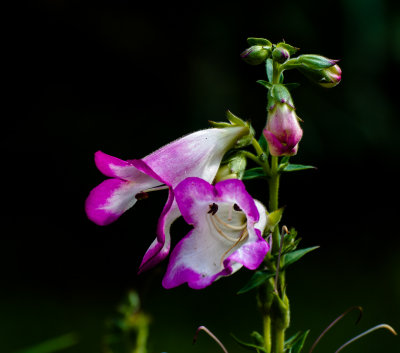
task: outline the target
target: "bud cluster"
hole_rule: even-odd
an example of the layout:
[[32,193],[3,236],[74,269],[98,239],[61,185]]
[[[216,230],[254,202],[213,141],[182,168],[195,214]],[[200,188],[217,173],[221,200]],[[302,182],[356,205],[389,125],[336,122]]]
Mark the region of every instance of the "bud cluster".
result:
[[336,86],[341,80],[341,69],[337,64],[338,60],[330,59],[320,55],[308,54],[292,57],[299,49],[284,42],[273,44],[268,40],[263,38],[248,38],[249,47],[245,51],[241,53],[241,58],[246,62],[252,65],[258,65],[265,62],[268,81],[259,80],[259,82],[268,89],[268,112],[267,121],[263,134],[268,143],[269,149],[272,156],[291,156],[297,153],[299,143],[303,134],[300,124],[301,119],[297,116],[292,98],[288,89],[289,85],[283,85],[283,73],[285,70],[296,69],[313,82],[323,87],[328,88]]

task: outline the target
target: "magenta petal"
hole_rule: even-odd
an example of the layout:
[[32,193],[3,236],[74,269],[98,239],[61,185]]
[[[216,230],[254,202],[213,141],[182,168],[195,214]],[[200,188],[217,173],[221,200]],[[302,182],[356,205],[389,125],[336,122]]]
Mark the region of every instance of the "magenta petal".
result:
[[136,200],[135,196],[140,190],[140,184],[139,186],[131,182],[115,179],[107,179],[100,184],[91,191],[85,203],[85,208],[88,218],[98,225],[106,225],[111,223],[117,219],[124,212],[135,204]]
[[125,180],[140,182],[144,178],[148,178],[145,174],[141,173],[136,167],[127,161],[122,160],[104,153],[98,150],[95,154],[95,163],[98,169],[106,176],[119,178]]
[[233,253],[228,259],[240,263],[247,268],[251,270],[255,270],[260,266],[266,255],[269,250],[269,246],[267,242],[262,238],[261,233],[258,229],[255,229],[258,238],[256,241],[245,244]]
[[157,229],[156,238],[146,252],[144,256],[139,269],[139,273],[147,270],[153,267],[163,260],[169,253],[171,240],[170,235],[170,229],[171,225],[180,215],[179,209],[174,201],[174,195],[171,188],[169,191],[169,196],[166,204],[162,212],[157,225]]
[[[200,178],[187,178],[175,188],[176,201],[183,216],[188,223],[193,225],[194,229],[190,232],[180,241],[172,252],[168,267],[162,283],[165,288],[171,288],[187,282],[189,287],[196,289],[204,288],[220,277],[229,275],[237,270],[243,265],[251,269],[257,268],[264,258],[269,249],[267,242],[261,237],[261,231],[255,228],[258,222],[261,228],[265,227],[266,220],[264,207],[258,202],[260,209],[265,214],[261,223],[259,210],[254,201],[245,189],[244,184],[238,180],[228,180],[222,181],[213,186]],[[215,216],[210,213],[210,205],[218,204],[216,215],[233,226],[224,228],[224,237],[215,226],[216,221],[210,218]],[[236,241],[246,228],[248,236],[239,245]],[[232,211],[235,204],[239,207],[240,211]],[[219,227],[224,227],[221,222]]]
[[263,133],[268,143],[271,155],[276,156],[281,156],[284,151],[284,147],[277,137],[269,131],[265,129],[264,128]]

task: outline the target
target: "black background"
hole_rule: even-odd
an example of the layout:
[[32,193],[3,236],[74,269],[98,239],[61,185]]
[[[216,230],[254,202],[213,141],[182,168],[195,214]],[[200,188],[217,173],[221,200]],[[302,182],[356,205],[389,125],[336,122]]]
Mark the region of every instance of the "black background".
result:
[[[298,229],[304,247],[319,244],[321,248],[288,271],[288,280],[293,316],[291,332],[310,328],[314,339],[327,324],[351,305],[363,305],[366,316],[357,328],[346,322],[321,343],[320,352],[331,352],[347,339],[375,324],[386,322],[400,330],[399,310],[400,284],[398,213],[398,133],[400,129],[397,93],[395,87],[400,56],[399,8],[394,2],[373,0],[332,3],[286,1],[242,3],[221,2],[142,4],[119,0],[106,2],[40,1],[12,10],[6,20],[4,100],[2,150],[3,200],[0,272],[1,278],[0,351],[9,352],[73,330],[79,334],[81,343],[70,352],[99,352],[104,320],[112,315],[118,302],[131,287],[143,292],[143,306],[153,316],[151,351],[186,352],[215,348],[206,337],[193,348],[190,341],[195,328],[202,323],[209,326],[227,345],[231,352],[242,351],[228,335],[232,332],[245,339],[252,330],[260,328],[252,293],[239,297],[234,294],[251,274],[245,270],[200,292],[183,287],[169,291],[162,290],[160,283],[166,264],[138,277],[136,273],[143,254],[154,238],[155,226],[167,194],[161,192],[141,202],[110,226],[100,228],[87,220],[82,206],[90,190],[104,179],[93,163],[93,152],[100,150],[123,159],[140,158],[172,140],[190,132],[207,127],[207,120],[223,120],[226,108],[251,122],[258,132],[265,124],[266,91],[254,81],[266,78],[262,67],[251,67],[240,60],[239,53],[246,48],[246,37],[265,37],[276,43],[283,39],[301,49],[300,53],[316,53],[341,60],[343,82],[330,91],[313,85],[295,72],[288,72],[285,80],[302,83],[293,93],[298,115],[303,119],[304,136],[294,162],[315,165],[319,169],[283,176],[280,204],[286,205],[284,223]],[[381,331],[353,346],[353,352],[389,352],[399,346],[398,340]],[[266,202],[263,183],[249,181],[248,190],[258,198]],[[175,243],[187,230],[182,220],[172,227]]]

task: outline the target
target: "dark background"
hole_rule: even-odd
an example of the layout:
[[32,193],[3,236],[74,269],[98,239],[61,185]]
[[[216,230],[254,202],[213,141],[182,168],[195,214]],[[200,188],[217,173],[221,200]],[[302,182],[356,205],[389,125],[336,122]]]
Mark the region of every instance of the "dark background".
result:
[[[104,179],[93,163],[93,152],[100,150],[123,159],[140,158],[172,140],[190,132],[207,127],[207,120],[223,120],[226,108],[251,122],[258,132],[265,124],[266,90],[254,81],[265,78],[263,67],[250,67],[239,58],[249,36],[265,37],[276,43],[284,38],[288,43],[301,48],[300,54],[316,53],[340,60],[344,80],[335,89],[327,90],[313,85],[295,72],[287,72],[285,81],[302,83],[293,93],[298,115],[303,119],[304,138],[294,162],[315,165],[319,169],[283,176],[281,204],[286,206],[284,224],[297,227],[304,247],[320,244],[320,249],[306,257],[288,272],[288,291],[292,306],[292,323],[289,333],[311,328],[308,347],[326,325],[351,305],[362,305],[365,311],[363,320],[354,328],[355,315],[344,320],[325,337],[317,352],[332,352],[348,339],[373,325],[385,322],[400,330],[400,276],[398,214],[398,134],[400,130],[397,84],[400,59],[400,11],[395,1],[359,0],[332,2],[269,1],[257,2],[202,2],[177,5],[172,2],[140,4],[122,0],[95,2],[50,0],[32,2],[6,13],[6,39],[3,44],[5,87],[2,144],[3,205],[0,268],[0,352],[9,353],[67,332],[77,332],[81,343],[65,352],[100,352],[105,320],[113,315],[117,304],[132,287],[143,293],[143,307],[153,318],[150,340],[150,352],[193,352],[218,351],[216,344],[204,335],[194,347],[190,343],[197,325],[206,325],[223,341],[231,352],[244,352],[229,336],[230,331],[245,341],[251,331],[261,328],[253,293],[235,296],[252,273],[244,269],[230,278],[222,279],[203,291],[190,290],[185,286],[167,291],[160,287],[166,263],[140,276],[135,275],[142,257],[154,237],[156,222],[167,194],[160,192],[141,202],[110,226],[100,228],[87,220],[83,208],[84,201],[90,190]],[[355,353],[394,352],[400,345],[398,340],[382,330],[346,349]],[[266,202],[265,184],[249,181],[248,188],[253,195]],[[171,228],[176,242],[185,232],[185,224],[180,220]]]

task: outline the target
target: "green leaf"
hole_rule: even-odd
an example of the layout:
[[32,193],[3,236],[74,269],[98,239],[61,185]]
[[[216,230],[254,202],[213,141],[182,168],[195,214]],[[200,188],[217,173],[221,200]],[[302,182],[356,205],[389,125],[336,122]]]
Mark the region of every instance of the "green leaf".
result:
[[238,339],[232,332],[231,335],[236,342],[243,347],[252,350],[256,350],[257,352],[262,351],[262,352],[266,352],[265,348],[252,343],[248,343]]
[[307,337],[310,331],[311,330],[308,330],[304,332],[293,345],[294,346],[290,349],[289,353],[300,353],[303,347]]
[[269,82],[272,82],[273,78],[273,60],[271,59],[267,59],[266,62],[266,71]]
[[284,84],[286,88],[290,89],[288,90],[296,88],[300,86],[300,83],[292,82],[294,83],[288,83]]
[[317,169],[316,167],[307,165],[295,164],[288,164],[280,171],[285,172],[290,172],[303,170],[312,169]]
[[271,96],[275,101],[287,104],[294,108],[294,104],[291,96],[289,91],[284,85],[280,84],[274,84],[270,91],[271,92]]
[[243,287],[236,293],[238,294],[242,294],[247,292],[259,286],[272,277],[275,276],[275,272],[269,271],[270,270],[266,270],[262,271],[256,271],[244,287]]
[[271,83],[264,80],[257,80],[256,82],[262,85],[266,88],[268,89],[272,88],[272,84]]
[[283,164],[288,163],[290,158],[290,156],[285,156],[284,158],[283,156],[280,163]]
[[286,350],[290,349],[293,345],[293,344],[297,342],[301,335],[301,330],[286,340],[285,341],[284,346],[285,350]]
[[282,258],[282,262],[283,264],[282,269],[285,269],[290,265],[296,262],[302,258],[303,256],[312,251],[320,247],[318,246],[313,246],[315,247],[311,247],[297,250],[284,254]]
[[254,330],[251,334],[251,336],[254,340],[256,344],[257,343],[261,345],[262,346],[264,346],[264,338],[259,332],[255,331]]
[[280,75],[279,79],[279,83],[281,83],[282,84],[284,80],[284,78],[283,71]]
[[265,134],[261,134],[260,138],[259,138],[258,142],[263,151],[267,154],[269,153],[269,148],[268,143],[264,135]]
[[16,353],[51,353],[59,351],[70,347],[77,344],[78,341],[76,335],[72,333],[70,333],[43,342],[35,346],[28,348],[20,350]]
[[263,168],[259,167],[257,167],[255,168],[249,169],[245,171],[243,176],[242,179],[243,180],[248,180],[260,178],[266,178],[266,174],[264,172]]

